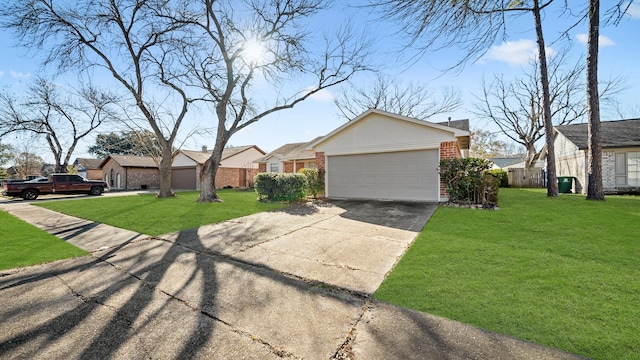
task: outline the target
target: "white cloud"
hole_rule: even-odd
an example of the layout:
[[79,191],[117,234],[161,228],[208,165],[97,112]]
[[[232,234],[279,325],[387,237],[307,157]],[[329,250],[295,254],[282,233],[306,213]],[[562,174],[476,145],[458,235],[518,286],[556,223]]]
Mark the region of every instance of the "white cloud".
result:
[[10,70],[10,73],[11,77],[16,78],[29,78],[31,77],[31,73],[27,73],[17,72],[13,70]]
[[[536,58],[538,53],[537,48],[537,44],[535,41],[528,39],[521,39],[514,41],[507,41],[499,45],[495,45],[490,48],[487,53],[483,56],[482,60],[493,60],[505,62],[513,66],[529,64],[527,63]],[[546,52],[547,56],[553,56],[555,53],[554,49],[547,47]]]
[[[615,42],[606,36],[600,35],[599,38],[599,46],[602,47],[607,46],[611,46],[615,45]],[[587,44],[588,40],[588,34],[577,34],[576,37],[577,41],[584,44]]]

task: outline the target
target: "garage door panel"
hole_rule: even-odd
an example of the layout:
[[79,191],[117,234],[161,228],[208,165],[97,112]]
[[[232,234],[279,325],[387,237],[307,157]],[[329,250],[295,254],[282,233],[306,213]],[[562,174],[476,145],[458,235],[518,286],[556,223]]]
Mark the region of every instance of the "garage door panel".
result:
[[176,189],[185,190],[196,190],[196,171],[195,167],[192,168],[176,168],[172,169],[172,188],[178,190]]
[[368,154],[333,156],[327,157],[327,192],[329,197],[418,201],[437,201],[439,192],[438,163],[438,150],[433,150]]

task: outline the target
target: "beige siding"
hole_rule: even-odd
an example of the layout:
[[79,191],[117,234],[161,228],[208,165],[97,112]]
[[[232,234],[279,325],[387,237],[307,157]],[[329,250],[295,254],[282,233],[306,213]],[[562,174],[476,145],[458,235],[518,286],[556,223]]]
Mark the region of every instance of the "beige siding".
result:
[[172,167],[194,167],[197,165],[196,161],[195,161],[181,152],[174,157],[174,158],[172,162]]
[[586,155],[585,151],[580,149],[563,135],[558,133],[554,142],[556,159],[556,170],[557,176],[571,176],[576,177],[577,181],[574,185],[576,187],[572,190],[577,193],[585,193],[587,188],[586,167]]
[[253,168],[258,169],[258,163],[254,163],[255,160],[259,159],[265,155],[259,151],[254,147],[248,149],[223,160],[220,167],[235,168],[239,168],[248,169]]
[[407,121],[376,113],[372,113],[351,126],[347,127],[324,142],[314,147],[314,151],[325,152],[326,155],[332,155],[353,154],[374,152],[378,153],[385,152],[427,149],[438,149],[443,141],[456,141],[454,133],[443,130],[437,127],[432,127]]

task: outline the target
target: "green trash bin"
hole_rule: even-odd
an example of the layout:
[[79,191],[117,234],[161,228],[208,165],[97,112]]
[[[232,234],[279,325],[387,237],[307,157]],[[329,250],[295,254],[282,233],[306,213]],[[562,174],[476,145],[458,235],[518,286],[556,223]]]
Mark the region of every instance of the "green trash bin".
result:
[[569,176],[558,176],[558,191],[561,193],[571,193],[572,185],[573,181],[573,177]]

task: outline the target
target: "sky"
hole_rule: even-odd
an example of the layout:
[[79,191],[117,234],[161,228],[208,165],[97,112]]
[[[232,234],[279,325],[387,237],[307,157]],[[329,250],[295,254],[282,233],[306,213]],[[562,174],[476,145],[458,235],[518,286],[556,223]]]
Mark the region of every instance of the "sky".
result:
[[[415,58],[416,51],[404,47],[405,42],[397,33],[398,25],[365,9],[336,2],[328,12],[306,26],[314,31],[329,31],[339,24],[348,20],[356,31],[362,31],[376,39],[372,52],[372,60],[377,64],[383,64],[382,73],[403,85],[412,81],[428,87],[436,94],[444,87],[454,87],[461,95],[463,106],[455,111],[433,117],[429,121],[437,122],[451,119],[469,119],[471,128],[498,131],[496,126],[474,115],[475,96],[480,94],[482,77],[491,78],[496,74],[501,74],[507,79],[520,75],[528,68],[529,60],[536,57],[536,41],[531,15],[520,16],[508,22],[509,38],[496,43],[479,59],[456,71],[442,71],[458,61],[462,53],[451,50],[428,52]],[[333,101],[335,95],[345,88],[330,88],[315,95],[291,109],[275,113],[236,133],[229,141],[230,146],[255,145],[268,152],[286,143],[307,141],[330,132],[345,123]],[[640,1],[635,0],[628,13],[618,26],[600,26],[599,79],[617,76],[625,78],[626,90],[617,97],[624,118],[640,118],[640,41]],[[3,54],[0,58],[0,87],[10,93],[20,92],[34,77],[44,72],[40,65],[41,52],[16,48],[12,33],[0,29],[0,48]],[[180,135],[179,143],[183,149],[198,150],[204,145],[213,148],[216,134],[186,137],[194,127],[211,127],[213,115],[204,108],[191,112]],[[563,45],[557,40],[566,26],[567,19],[557,19],[558,11],[552,8],[545,12],[543,22],[548,49],[547,54],[553,55]],[[574,43],[569,57],[575,61],[586,60],[586,22],[569,30],[569,37]],[[52,158],[44,140],[34,142],[21,136],[10,135],[0,140],[21,148],[25,146],[25,142],[46,160],[52,163]],[[72,159],[91,156],[86,150],[96,139],[91,136],[77,146]],[[372,74],[362,74],[355,77],[349,85],[366,87],[376,76]],[[253,88],[256,99],[267,98],[262,92],[274,91],[268,86],[259,82]],[[619,114],[604,110],[601,121],[621,119]],[[297,83],[290,84],[291,88],[303,89],[312,84],[302,79]],[[102,128],[97,132],[108,132],[113,129]],[[602,11],[606,8],[608,2],[601,2]]]

